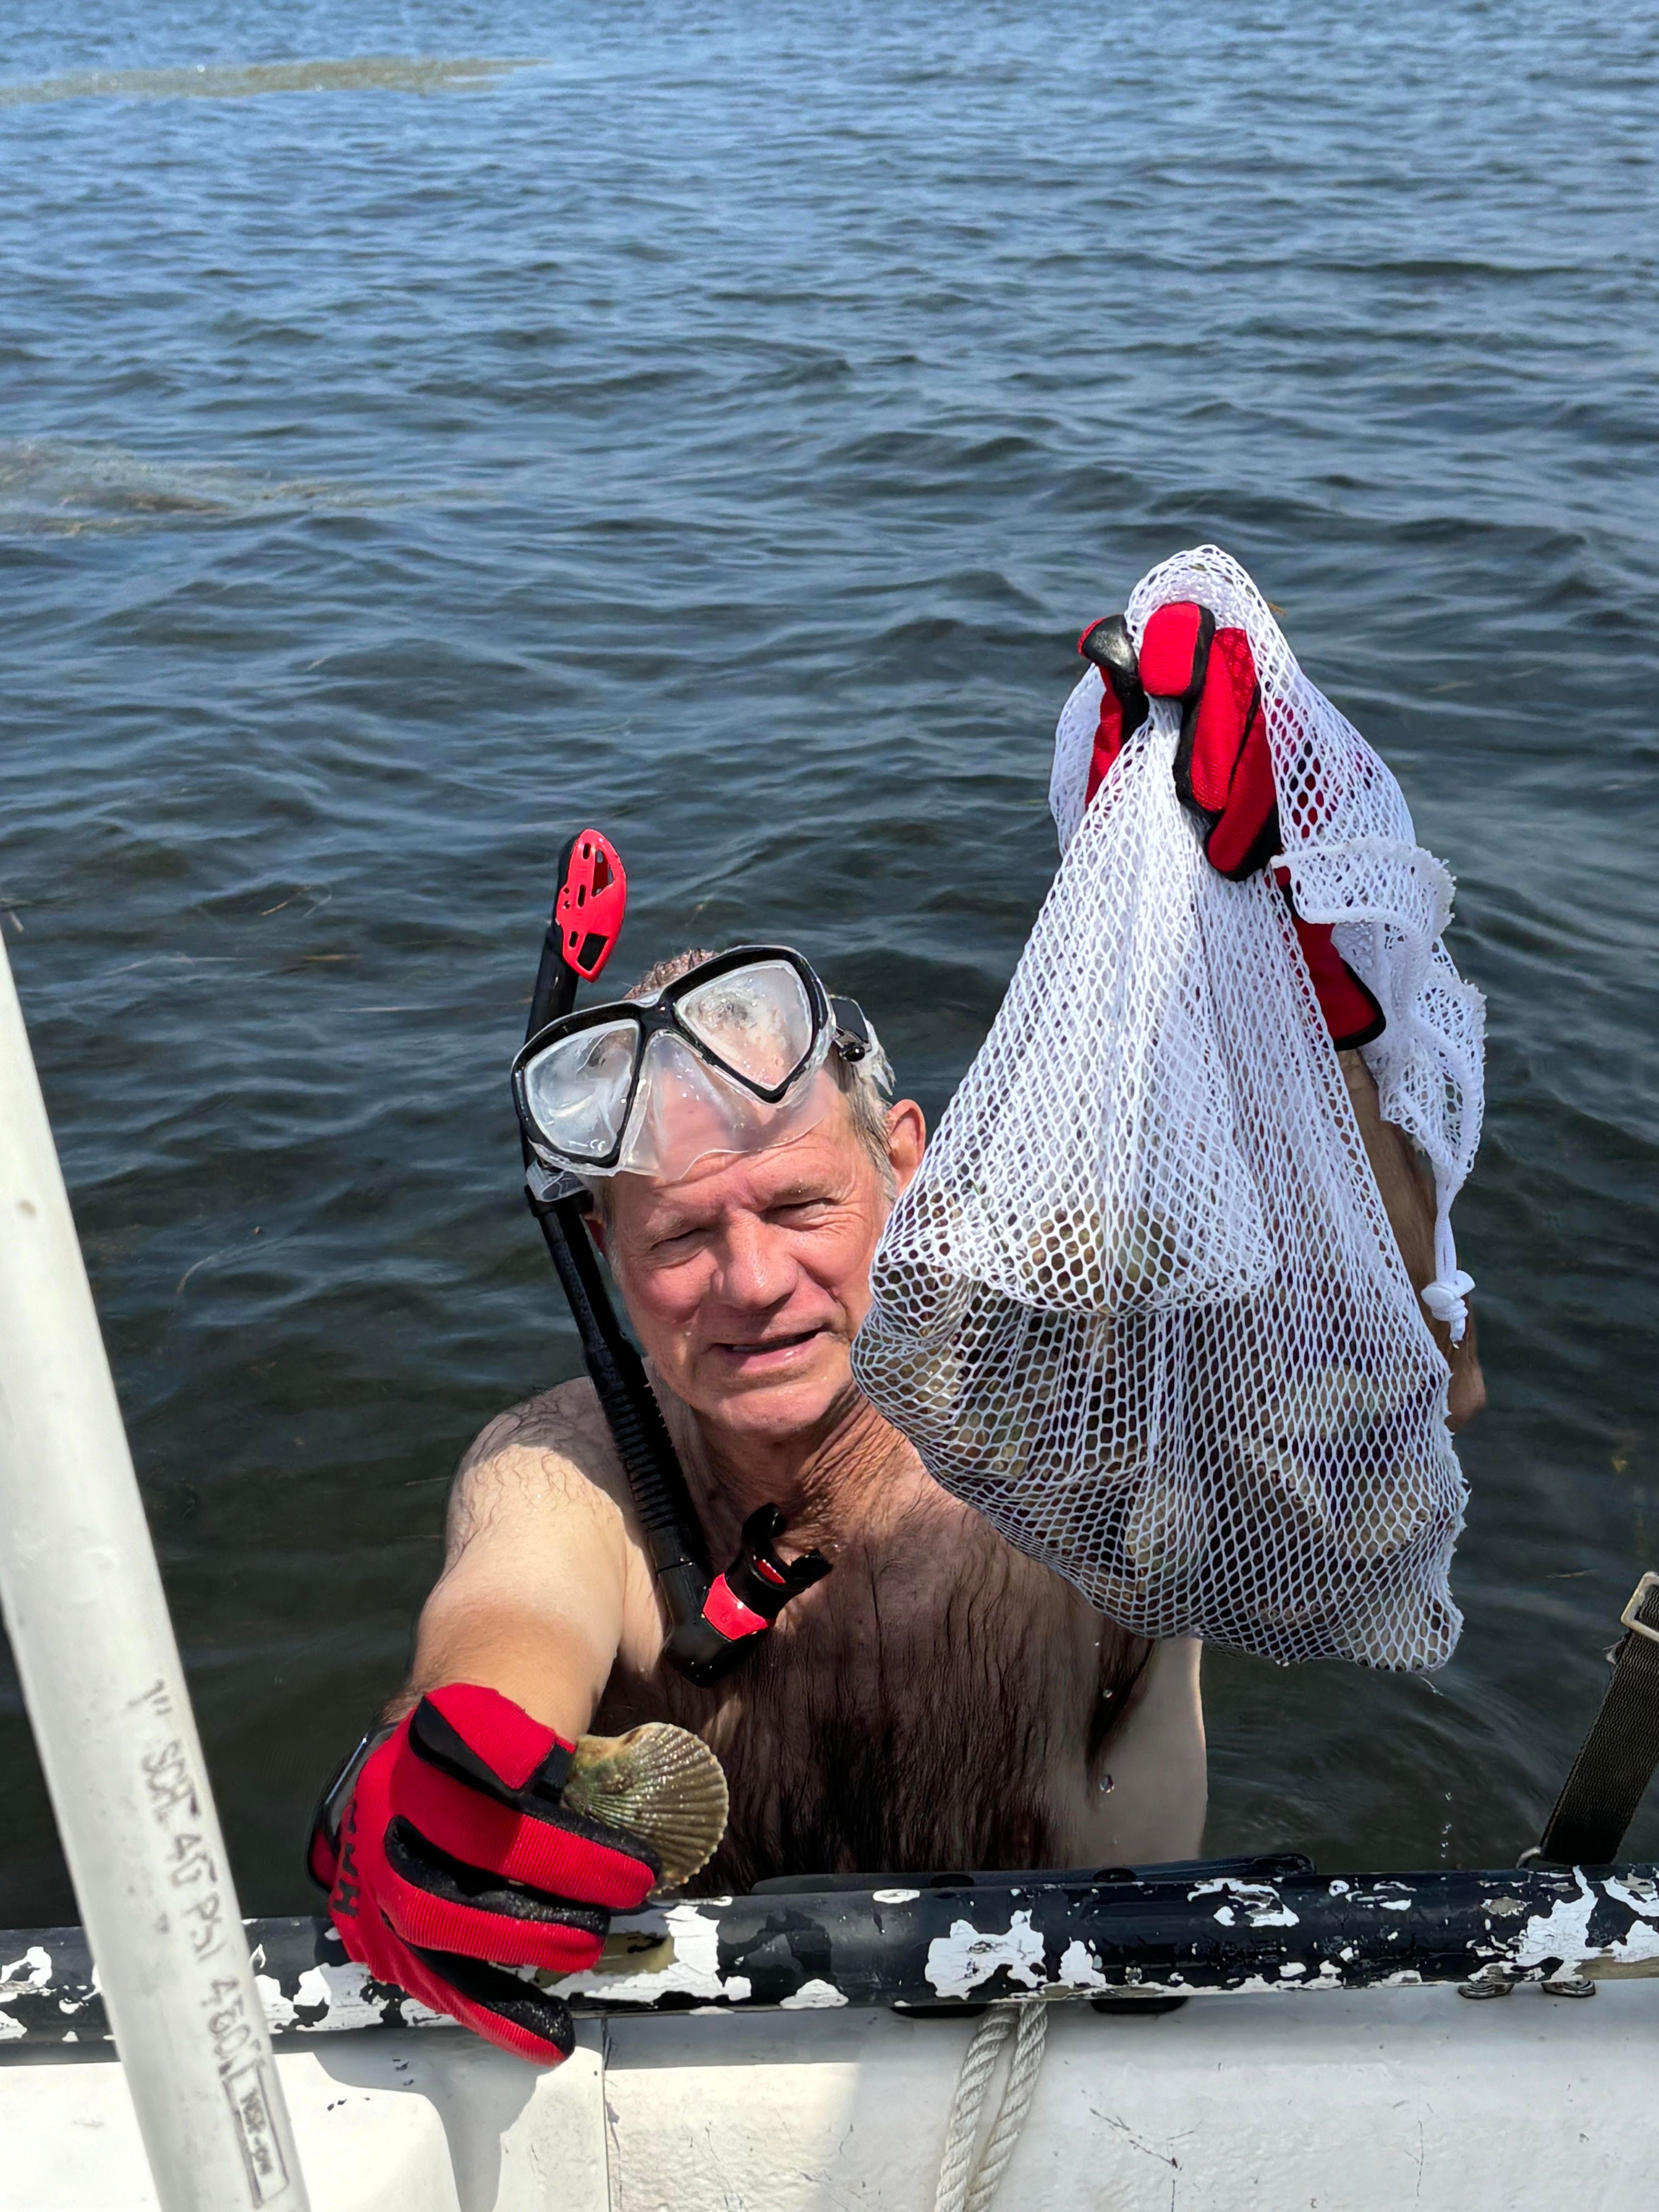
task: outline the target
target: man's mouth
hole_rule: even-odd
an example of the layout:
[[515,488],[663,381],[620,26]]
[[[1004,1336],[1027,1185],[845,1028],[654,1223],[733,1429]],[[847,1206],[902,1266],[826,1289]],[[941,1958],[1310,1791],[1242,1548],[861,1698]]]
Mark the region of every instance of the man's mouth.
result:
[[817,1341],[823,1332],[820,1325],[805,1330],[750,1340],[721,1341],[712,1347],[719,1357],[750,1370],[787,1365],[792,1357]]

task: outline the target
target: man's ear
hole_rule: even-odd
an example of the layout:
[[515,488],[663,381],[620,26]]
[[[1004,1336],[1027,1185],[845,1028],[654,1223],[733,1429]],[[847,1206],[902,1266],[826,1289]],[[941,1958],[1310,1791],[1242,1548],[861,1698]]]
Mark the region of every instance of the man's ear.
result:
[[602,1257],[608,1258],[606,1227],[596,1209],[588,1212],[585,1218],[588,1232]]
[[914,1100],[905,1099],[896,1102],[886,1112],[886,1127],[889,1158],[898,1194],[902,1192],[913,1178],[921,1161],[927,1139],[925,1119],[920,1106]]

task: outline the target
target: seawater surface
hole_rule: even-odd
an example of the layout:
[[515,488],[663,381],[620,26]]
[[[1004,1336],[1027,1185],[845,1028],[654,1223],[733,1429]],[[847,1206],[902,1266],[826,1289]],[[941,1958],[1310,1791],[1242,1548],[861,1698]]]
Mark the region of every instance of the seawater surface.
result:
[[[909,1087],[935,1116],[983,1036],[1054,867],[1046,769],[1076,634],[1170,550],[1213,538],[1255,571],[1308,670],[1384,751],[1460,888],[1453,951],[1491,998],[1489,1133],[1461,1213],[1493,1401],[1465,1448],[1473,1505],[1456,1570],[1466,1637],[1436,1681],[1210,1659],[1214,1849],[1297,1844],[1332,1868],[1506,1863],[1532,1838],[1598,1694],[1617,1611],[1659,1548],[1655,700],[1659,697],[1659,402],[1655,396],[1659,23],[1607,3],[1121,6],[573,0],[568,6],[113,0],[96,12],[11,0],[0,55],[0,918],[33,1035],[248,1910],[305,1910],[299,1843],[318,1780],[401,1673],[458,1452],[495,1410],[577,1369],[577,1350],[521,1200],[504,1067],[520,1032],[556,853],[588,818],[617,836],[635,885],[623,964],[744,935],[796,941],[872,1011]],[[75,1914],[11,1677],[0,1685],[0,1925]],[[1631,1848],[1659,1856],[1652,1809]]]

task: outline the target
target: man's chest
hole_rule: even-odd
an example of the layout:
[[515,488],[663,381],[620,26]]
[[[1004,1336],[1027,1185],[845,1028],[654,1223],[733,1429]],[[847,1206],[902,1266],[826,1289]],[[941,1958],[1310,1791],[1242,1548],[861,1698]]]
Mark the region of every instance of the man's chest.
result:
[[843,1542],[831,1577],[791,1607],[737,1674],[711,1693],[662,1674],[612,1684],[599,1727],[610,1729],[654,1714],[702,1734],[726,1767],[732,1800],[727,1841],[702,1886],[742,1888],[775,1874],[1086,1863],[1106,1830],[1102,1755],[1140,1648],[1091,1610],[1057,1577],[1016,1553],[981,1521],[956,1510],[913,1516],[875,1541]]

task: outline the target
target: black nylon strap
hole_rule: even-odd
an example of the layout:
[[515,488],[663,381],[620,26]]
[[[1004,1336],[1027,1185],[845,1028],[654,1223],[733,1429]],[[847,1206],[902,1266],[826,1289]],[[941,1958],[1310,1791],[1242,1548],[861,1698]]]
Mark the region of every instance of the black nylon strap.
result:
[[[1659,1641],[1627,1627],[1601,1706],[1581,1746],[1540,1839],[1536,1856],[1547,1862],[1567,1865],[1602,1866],[1613,1863],[1659,1760]],[[1659,1577],[1649,1577],[1632,1620],[1659,1635]]]

